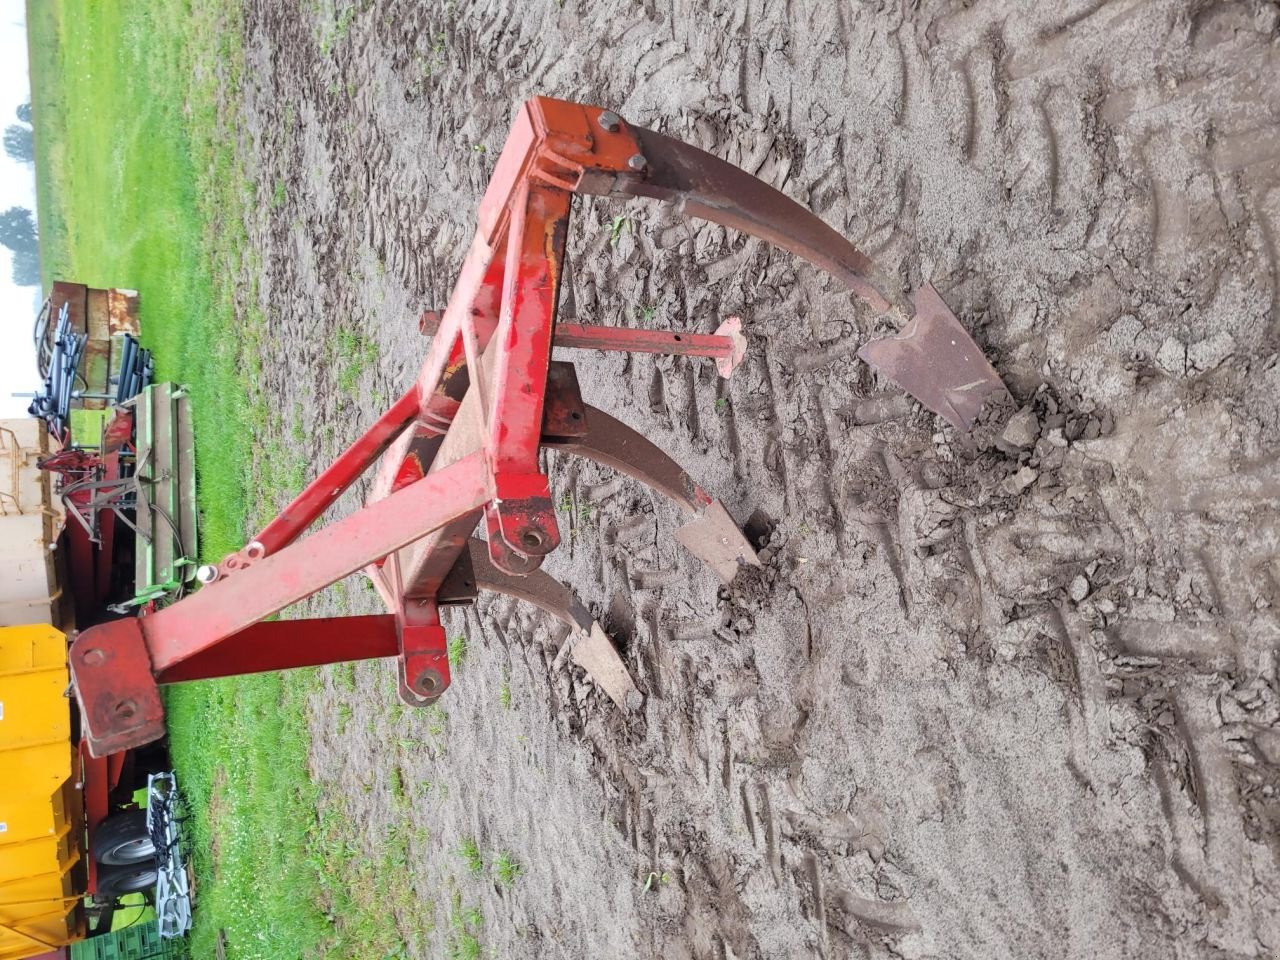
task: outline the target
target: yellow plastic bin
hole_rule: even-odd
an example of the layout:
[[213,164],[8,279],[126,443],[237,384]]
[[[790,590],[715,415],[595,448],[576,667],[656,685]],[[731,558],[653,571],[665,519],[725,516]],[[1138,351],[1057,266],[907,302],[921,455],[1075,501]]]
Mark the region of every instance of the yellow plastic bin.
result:
[[83,859],[83,813],[79,810],[80,794],[71,781],[73,758],[71,739],[71,704],[66,695],[68,680],[65,635],[48,625],[0,627],[0,960],[14,960],[37,955],[83,937],[83,915],[73,868]]

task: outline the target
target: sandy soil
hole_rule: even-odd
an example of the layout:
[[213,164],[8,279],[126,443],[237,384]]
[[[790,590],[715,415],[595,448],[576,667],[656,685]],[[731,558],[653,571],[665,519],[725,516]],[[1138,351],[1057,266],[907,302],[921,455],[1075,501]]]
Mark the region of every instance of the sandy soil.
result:
[[[807,204],[910,284],[931,279],[980,342],[1024,410],[1001,443],[970,443],[871,374],[852,354],[884,323],[820,273],[765,245],[643,205],[581,204],[575,217],[565,317],[711,331],[726,314],[741,313],[752,338],[748,362],[728,383],[702,362],[575,353],[585,396],[668,448],[768,549],[762,583],[727,594],[670,536],[680,519],[668,503],[589,464],[549,458],[568,537],[547,568],[576,587],[614,637],[646,701],[628,722],[576,671],[551,665],[564,633],[529,607],[497,599],[466,615],[471,654],[447,697],[444,743],[410,750],[428,721],[389,712],[391,668],[362,666],[352,722],[338,733],[331,696],[315,703],[314,773],[376,837],[403,816],[385,790],[390,769],[436,785],[411,812],[431,833],[411,851],[422,890],[456,889],[483,910],[485,947],[501,957],[1262,957],[1280,952],[1280,699],[1275,655],[1280,634],[1280,367],[1276,358],[1280,212],[1280,9],[1273,2],[872,3],[741,0],[716,11],[683,0],[376,1],[345,19],[326,4],[250,0],[244,143],[265,198],[285,182],[285,202],[263,209],[253,239],[266,264],[258,297],[273,326],[268,367],[283,410],[301,404],[317,458],[331,454],[412,381],[424,350],[415,315],[445,302],[473,229],[476,204],[518,101],[537,92],[601,104],[737,162]],[[511,890],[468,875],[452,852],[463,835],[516,855],[527,871]],[[342,329],[373,339],[382,358],[353,391],[339,391],[332,342]],[[312,603],[312,613],[370,604],[367,592]],[[441,956],[444,926],[414,949]]]

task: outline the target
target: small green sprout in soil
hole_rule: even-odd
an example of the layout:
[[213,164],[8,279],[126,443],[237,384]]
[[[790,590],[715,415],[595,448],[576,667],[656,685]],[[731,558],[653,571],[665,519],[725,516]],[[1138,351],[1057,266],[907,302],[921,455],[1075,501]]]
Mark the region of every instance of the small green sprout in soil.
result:
[[462,841],[456,853],[466,862],[469,871],[474,875],[483,874],[484,866],[482,855],[474,838],[466,837]]
[[623,233],[632,233],[631,220],[623,215],[617,215],[610,220],[610,246],[616,245]]
[[468,652],[468,643],[466,635],[458,635],[448,639],[447,652],[449,663],[452,668],[460,668],[466,660]]
[[510,888],[523,873],[523,867],[509,852],[503,851],[494,858],[491,867],[492,874],[499,887],[506,889]]
[[647,876],[643,885],[642,892],[647,893],[652,889],[655,883],[660,886],[669,882],[670,877],[668,873],[664,871],[663,872],[651,871]]

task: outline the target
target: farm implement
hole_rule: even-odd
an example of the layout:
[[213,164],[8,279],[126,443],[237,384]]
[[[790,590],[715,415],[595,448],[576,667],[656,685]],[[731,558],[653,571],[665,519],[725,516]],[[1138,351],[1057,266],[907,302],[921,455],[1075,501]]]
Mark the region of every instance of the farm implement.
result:
[[[876,310],[895,314],[901,334],[864,345],[858,355],[959,430],[969,429],[986,399],[1004,386],[971,337],[930,285],[906,294],[868,258],[809,211],[758,179],[694,147],[627,123],[610,110],[536,97],[521,108],[479,208],[479,226],[445,310],[422,321],[432,338],[417,382],[246,547],[199,571],[200,590],[150,615],[93,626],[75,640],[70,659],[88,740],[98,754],[146,743],[165,732],[158,684],[375,657],[397,658],[400,698],[412,705],[428,705],[449,687],[450,677],[440,606],[473,602],[480,590],[499,591],[527,600],[568,624],[583,644],[609,642],[570,589],[538,569],[561,541],[551,491],[538,459],[541,447],[582,455],[637,479],[673,500],[689,519],[676,537],[726,582],[758,559],[729,512],[656,445],[583,399],[572,363],[551,360],[553,346],[711,357],[728,377],[748,345],[736,317],[709,334],[557,323],[556,312],[573,194],[666,201],[687,216],[716,222],[773,243],[829,272]],[[265,618],[363,568],[389,610],[384,615],[269,621]],[[304,536],[314,520],[381,458],[372,493],[362,510]]]

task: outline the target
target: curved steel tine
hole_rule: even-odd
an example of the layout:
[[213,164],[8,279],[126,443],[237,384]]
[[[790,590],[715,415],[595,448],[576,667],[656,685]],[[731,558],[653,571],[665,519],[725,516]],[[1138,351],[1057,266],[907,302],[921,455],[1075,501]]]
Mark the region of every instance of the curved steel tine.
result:
[[859,351],[859,356],[926,406],[961,430],[969,429],[986,399],[1006,388],[975,342],[931,286],[925,284],[907,298],[897,284],[869,258],[808,209],[756,177],[700,149],[645,128],[629,126],[646,160],[636,175],[616,177],[609,189],[585,180],[582,188],[622,196],[646,197],[675,204],[683,214],[716,222],[767,240],[828,271],[879,311],[896,310],[907,324],[897,337],[870,342]]
[[542,437],[542,446],[583,456],[630,476],[673,501],[692,519],[676,532],[676,537],[691,553],[710,566],[724,583],[730,583],[743,565],[759,566],[760,562],[746,537],[720,501],[712,499],[672,458],[640,433],[593,406],[585,405],[587,429],[583,436],[568,438]]
[[523,576],[512,576],[502,572],[491,562],[487,542],[474,537],[468,539],[467,545],[474,585],[478,589],[501,593],[528,602],[551,615],[572,629],[590,632],[594,621],[589,612],[573,590],[545,572],[537,570]]
[[643,176],[617,178],[612,195],[647,197],[675,204],[682,213],[731,227],[777,245],[833,274],[879,312],[895,307],[910,312],[899,288],[873,261],[811,211],[753,175],[690,144],[633,125],[628,128],[640,143],[646,163]]
[[667,454],[640,433],[608,414],[588,404],[584,404],[587,429],[582,436],[561,438],[543,435],[541,446],[583,456],[633,477],[674,502],[689,516],[698,516],[713,499]]
[[532,604],[568,626],[572,630],[557,656],[557,666],[568,656],[589,674],[622,711],[628,712],[637,708],[643,700],[620,657],[605,633],[571,589],[540,569],[526,576],[515,577],[504,573],[492,564],[487,543],[472,537],[467,544],[473,587],[501,593]]

